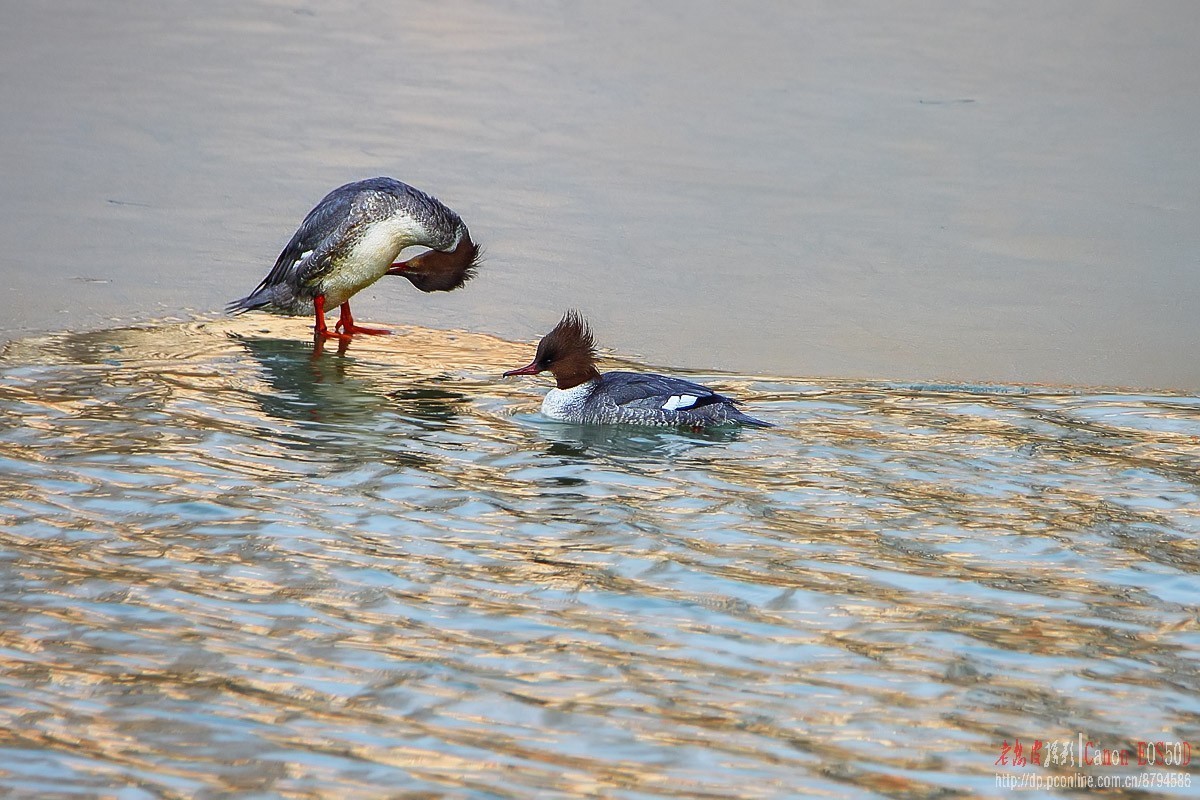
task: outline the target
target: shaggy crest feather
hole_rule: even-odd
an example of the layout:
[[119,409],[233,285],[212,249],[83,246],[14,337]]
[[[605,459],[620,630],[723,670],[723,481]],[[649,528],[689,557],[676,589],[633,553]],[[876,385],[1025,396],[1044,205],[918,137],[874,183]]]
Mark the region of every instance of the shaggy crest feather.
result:
[[555,328],[539,342],[536,359],[540,363],[549,363],[571,356],[578,358],[584,355],[589,363],[595,360],[596,345],[589,325],[577,310],[569,310]]

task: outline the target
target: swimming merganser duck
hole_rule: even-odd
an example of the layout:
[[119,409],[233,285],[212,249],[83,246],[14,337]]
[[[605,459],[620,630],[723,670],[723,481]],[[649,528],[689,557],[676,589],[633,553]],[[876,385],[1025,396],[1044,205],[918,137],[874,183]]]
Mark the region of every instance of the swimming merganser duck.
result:
[[[399,275],[410,280],[421,292],[448,291],[461,287],[471,277],[478,264],[479,249],[459,215],[435,198],[393,178],[381,177],[346,184],[332,191],[312,209],[284,248],[271,271],[251,294],[228,304],[226,311],[233,314],[256,309],[291,315],[315,314],[317,338],[334,337],[348,340],[354,333],[387,335],[388,331],[355,325],[348,302],[352,296],[385,275]],[[405,262],[393,263],[401,251],[416,244],[432,249]],[[326,327],[325,309],[340,306],[340,318],[332,332]]]
[[580,424],[625,424],[655,426],[683,426],[697,429],[731,423],[768,427],[772,425],[744,414],[735,407],[736,401],[690,381],[659,375],[615,371],[601,374],[596,368],[595,342],[587,323],[577,312],[569,311],[552,331],[540,340],[533,361],[525,367],[504,372],[504,376],[531,375],[550,370],[558,383],[544,398],[541,409],[548,417]]

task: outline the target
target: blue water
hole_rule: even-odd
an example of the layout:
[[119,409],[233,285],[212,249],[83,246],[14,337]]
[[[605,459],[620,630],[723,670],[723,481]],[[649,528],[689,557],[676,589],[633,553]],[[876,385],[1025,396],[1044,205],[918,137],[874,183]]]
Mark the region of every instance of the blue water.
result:
[[1020,387],[919,386],[690,374],[740,397],[775,429],[698,434],[551,424],[536,412],[545,383],[497,378],[528,360],[530,345],[414,327],[314,353],[302,321],[248,319],[49,336],[11,344],[0,364],[0,793],[116,796],[376,796],[416,791],[451,796],[713,797],[1006,795],[996,776],[1163,773],[1181,782],[1197,775],[1168,768],[997,766],[1003,742],[1085,738],[1116,748],[1141,740],[1200,741],[1200,397]]

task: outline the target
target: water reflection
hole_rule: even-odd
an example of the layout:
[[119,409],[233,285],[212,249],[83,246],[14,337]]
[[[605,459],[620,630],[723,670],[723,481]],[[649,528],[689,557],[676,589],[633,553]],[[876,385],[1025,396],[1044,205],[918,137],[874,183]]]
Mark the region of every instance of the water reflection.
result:
[[349,342],[339,342],[336,354],[324,353],[324,348],[302,340],[253,336],[234,337],[260,365],[264,388],[251,393],[264,413],[284,420],[303,421],[362,421],[380,409],[379,397],[371,393],[364,382],[347,375],[353,372],[354,363],[348,356]]
[[1144,738],[1197,739],[1200,401],[1189,396],[990,391],[698,376],[767,410],[778,429],[692,433],[551,424],[535,413],[543,388],[496,379],[528,346],[418,328],[316,352],[298,321],[254,318],[30,339],[8,348],[0,372],[0,586],[0,682],[0,787],[19,793],[140,791],[168,795],[258,792],[294,795],[390,791],[688,797],[808,794],[913,796],[992,792],[1001,742],[1087,736],[1115,747]]
[[660,459],[681,455],[691,449],[711,444],[737,441],[744,433],[738,428],[716,428],[697,431],[644,429],[614,426],[578,425],[549,420],[533,413],[526,413],[514,417],[522,426],[550,443],[546,450],[547,454],[580,457],[618,457]]

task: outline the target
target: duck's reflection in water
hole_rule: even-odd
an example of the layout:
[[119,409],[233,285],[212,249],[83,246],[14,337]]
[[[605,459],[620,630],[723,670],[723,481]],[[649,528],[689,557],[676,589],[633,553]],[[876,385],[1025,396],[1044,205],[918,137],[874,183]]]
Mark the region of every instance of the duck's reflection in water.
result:
[[317,344],[289,339],[265,338],[238,338],[240,343],[262,368],[261,375],[267,386],[267,391],[252,391],[253,395],[264,412],[280,419],[334,423],[368,422],[384,416],[401,415],[408,418],[444,423],[455,418],[459,406],[465,399],[463,394],[428,384],[429,376],[425,374],[406,374],[400,367],[360,362],[351,355],[353,342],[340,341],[332,352]]
[[581,425],[548,420],[536,414],[521,414],[514,417],[518,423],[548,443],[546,450],[548,454],[587,457],[658,458],[675,456],[700,448],[739,441],[745,432],[733,426],[695,431],[676,428],[660,428],[619,425]]

